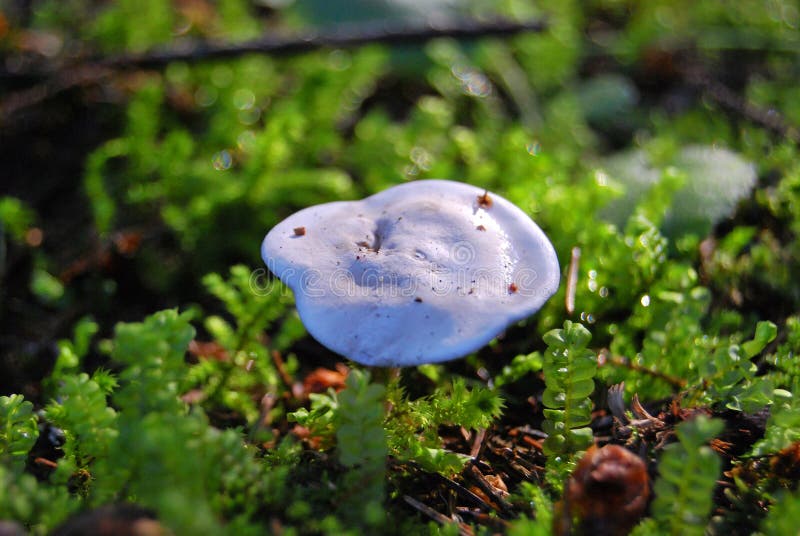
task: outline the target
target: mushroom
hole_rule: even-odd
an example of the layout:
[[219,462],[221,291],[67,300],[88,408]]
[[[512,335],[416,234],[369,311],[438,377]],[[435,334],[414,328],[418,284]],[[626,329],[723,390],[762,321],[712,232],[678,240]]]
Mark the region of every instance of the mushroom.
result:
[[[490,193],[474,186],[446,180],[422,180],[396,186],[362,200],[329,203],[302,209],[275,226],[262,242],[261,254],[269,269],[294,292],[299,316],[312,336],[325,346],[361,364],[381,366],[410,366],[453,359],[475,351],[495,337],[509,325],[536,312],[558,288],[560,271],[554,248],[540,228],[519,208],[493,192],[490,203],[483,202]],[[294,231],[301,226],[306,232],[300,236]]]

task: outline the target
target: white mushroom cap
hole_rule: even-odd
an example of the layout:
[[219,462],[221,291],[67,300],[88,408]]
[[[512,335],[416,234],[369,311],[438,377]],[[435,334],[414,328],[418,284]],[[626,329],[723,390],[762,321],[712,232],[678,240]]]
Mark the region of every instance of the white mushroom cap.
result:
[[362,364],[386,366],[410,366],[454,359],[479,349],[512,323],[535,313],[558,288],[560,271],[555,251],[545,234],[522,210],[500,196],[466,184],[442,180],[423,180],[399,185],[360,201],[335,202],[306,208],[285,219],[269,232],[262,243],[262,256],[269,269],[294,291],[299,315],[313,337],[332,350]]

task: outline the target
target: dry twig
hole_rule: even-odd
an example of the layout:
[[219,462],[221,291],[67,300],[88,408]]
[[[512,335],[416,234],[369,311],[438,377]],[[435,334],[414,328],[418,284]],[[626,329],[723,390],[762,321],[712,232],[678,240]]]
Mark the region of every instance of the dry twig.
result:
[[778,111],[773,109],[765,109],[756,105],[744,97],[735,92],[722,83],[716,80],[703,70],[695,67],[684,69],[683,74],[687,83],[699,89],[709,99],[728,112],[741,116],[748,121],[764,129],[773,134],[791,141],[796,144],[800,145],[800,129],[788,123]]
[[[420,512],[443,525],[450,524],[455,524],[456,522],[430,507],[408,495],[404,495],[405,502]],[[458,523],[459,531],[459,536],[474,536],[474,532],[471,527],[463,523]]]
[[517,22],[505,19],[482,21],[467,19],[429,20],[425,25],[377,23],[353,25],[342,25],[324,30],[310,30],[303,34],[288,36],[265,35],[256,39],[239,43],[214,43],[203,41],[186,41],[170,48],[139,53],[122,54],[67,63],[60,68],[30,72],[5,73],[3,78],[39,78],[46,77],[44,81],[29,88],[12,93],[0,102],[0,121],[23,109],[35,106],[63,92],[77,87],[95,85],[120,70],[161,69],[170,63],[178,61],[192,63],[238,57],[248,54],[265,54],[276,56],[297,54],[325,47],[350,48],[373,43],[392,44],[413,44],[444,37],[465,39],[495,36],[507,37],[521,32],[539,32],[546,28],[546,24],[540,20]]

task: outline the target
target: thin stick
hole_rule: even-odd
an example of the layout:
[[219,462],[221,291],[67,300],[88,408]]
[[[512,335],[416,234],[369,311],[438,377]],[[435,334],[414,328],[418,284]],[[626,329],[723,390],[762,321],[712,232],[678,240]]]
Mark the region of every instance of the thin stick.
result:
[[6,98],[0,100],[0,121],[21,110],[35,106],[65,91],[82,86],[87,86],[99,83],[113,74],[112,70],[90,65],[84,65],[54,73],[52,77],[44,82],[25,89],[10,93]]
[[604,349],[599,352],[601,356],[605,361],[615,365],[625,367],[637,372],[652,376],[668,383],[673,387],[677,389],[683,389],[686,385],[686,380],[673,376],[633,363],[629,359],[622,356],[618,356],[612,355],[608,349]]
[[796,144],[800,144],[800,131],[797,127],[790,124],[774,109],[764,109],[754,104],[743,96],[739,95],[698,68],[685,69],[685,78],[688,83],[700,89],[704,95],[724,109],[742,116],[752,123],[774,134],[792,141]]
[[579,269],[579,264],[581,253],[580,247],[576,246],[572,248],[569,268],[567,278],[566,286],[565,303],[566,311],[570,316],[574,313],[576,292]]
[[294,384],[294,380],[288,372],[279,350],[273,349],[270,353],[273,363],[280,378],[289,393],[292,393]]
[[[408,495],[404,495],[403,498],[405,502],[420,512],[437,522],[443,525],[456,524],[456,522],[432,508]],[[473,536],[474,533],[469,526],[462,524],[458,524],[459,528],[459,534],[463,536]]]
[[491,484],[487,480],[477,467],[473,465],[469,465],[465,473],[473,479],[481,490],[489,496],[498,506],[502,513],[509,516],[513,515],[513,507],[504,498],[499,495]]
[[313,30],[297,35],[285,36],[265,35],[256,39],[235,44],[198,41],[186,41],[175,47],[152,51],[91,58],[85,61],[69,62],[56,69],[47,69],[28,72],[3,73],[3,78],[45,78],[41,83],[9,95],[0,102],[0,120],[26,108],[34,106],[72,88],[98,83],[117,70],[146,69],[160,69],[172,62],[179,61],[191,63],[235,57],[252,53],[280,56],[303,53],[323,47],[350,48],[373,43],[394,44],[412,44],[443,37],[464,39],[494,36],[508,37],[521,32],[541,32],[548,26],[541,20],[520,22],[498,19],[484,22],[471,19],[449,19],[442,21],[430,20],[424,25],[390,24],[382,22],[353,25],[341,25],[325,30]]
[[472,445],[470,455],[476,462],[478,460],[483,450],[484,445],[484,441],[486,437],[486,429],[482,427],[477,433]]
[[463,499],[470,501],[488,512],[492,512],[496,509],[489,504],[473,492],[453,480],[446,477],[438,473],[433,473],[433,476],[437,478],[447,486],[454,491]]
[[485,22],[469,19],[449,19],[440,21],[429,20],[425,25],[391,24],[383,22],[340,25],[328,30],[318,31],[313,30],[304,34],[289,37],[268,35],[252,40],[234,44],[214,44],[203,42],[188,43],[179,48],[136,54],[125,54],[96,61],[100,66],[118,68],[158,68],[174,61],[192,62],[226,58],[252,53],[268,54],[273,56],[295,54],[324,47],[347,48],[373,43],[394,44],[418,43],[441,37],[458,38],[472,38],[492,36],[507,36],[523,32],[540,32],[546,28],[546,24],[540,20],[517,22],[505,19],[498,19]]

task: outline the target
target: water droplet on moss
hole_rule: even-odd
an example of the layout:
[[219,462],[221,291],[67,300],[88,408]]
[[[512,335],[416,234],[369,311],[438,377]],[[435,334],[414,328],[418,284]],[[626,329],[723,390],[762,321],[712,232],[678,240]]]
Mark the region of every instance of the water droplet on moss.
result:
[[233,163],[233,159],[229,151],[223,150],[214,154],[212,158],[212,164],[214,168],[219,171],[223,171],[229,169]]

